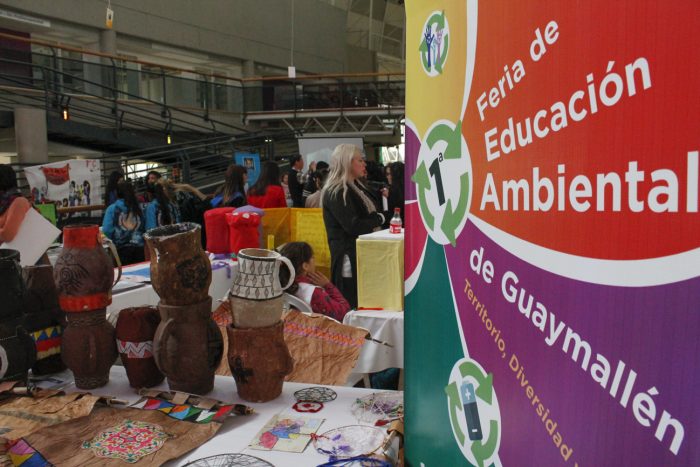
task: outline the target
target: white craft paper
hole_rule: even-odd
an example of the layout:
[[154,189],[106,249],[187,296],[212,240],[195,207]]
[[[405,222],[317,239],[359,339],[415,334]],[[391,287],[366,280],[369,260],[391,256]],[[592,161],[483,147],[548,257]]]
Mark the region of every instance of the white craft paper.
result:
[[24,219],[18,230],[17,234],[12,241],[3,243],[0,248],[13,249],[20,252],[20,263],[22,267],[34,265],[62,232],[32,208],[26,214]]

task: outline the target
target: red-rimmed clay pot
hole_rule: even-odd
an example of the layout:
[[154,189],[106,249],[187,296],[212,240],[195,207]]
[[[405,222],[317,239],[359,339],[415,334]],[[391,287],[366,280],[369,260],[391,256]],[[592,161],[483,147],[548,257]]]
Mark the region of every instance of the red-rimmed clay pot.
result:
[[174,306],[166,305],[161,302],[158,306],[161,317],[153,342],[153,354],[158,367],[167,378],[171,390],[203,395],[213,390],[215,372],[223,355],[223,339],[217,325],[211,317],[211,296],[204,301],[193,305]]
[[61,352],[64,363],[73,372],[76,386],[81,389],[92,389],[106,385],[109,380],[110,369],[117,357],[117,349],[115,339],[115,329],[106,319],[106,309],[76,313],[67,313],[68,324],[63,335]]
[[54,276],[61,309],[67,313],[101,309],[111,304],[111,293],[114,277],[114,272],[110,258],[104,250],[100,240],[99,227],[95,225],[68,225],[63,230],[63,249],[57,260],[54,270]]
[[211,264],[207,255],[201,247],[201,227],[193,223],[181,223],[151,229],[144,236],[150,255],[150,275],[153,288],[159,296],[162,304],[172,306],[197,304],[207,300],[212,277]]
[[284,339],[284,321],[279,321],[276,325],[260,328],[235,328],[230,325],[226,328],[228,336],[228,360],[231,372],[236,382],[238,395],[244,400],[252,402],[265,402],[275,399],[281,394],[284,379],[293,369],[293,361]]

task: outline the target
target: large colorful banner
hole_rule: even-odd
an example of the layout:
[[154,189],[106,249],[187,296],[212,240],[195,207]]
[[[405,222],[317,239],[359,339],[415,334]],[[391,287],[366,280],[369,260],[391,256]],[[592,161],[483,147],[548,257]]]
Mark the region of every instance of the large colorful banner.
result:
[[75,159],[24,168],[25,175],[35,203],[54,203],[60,207],[69,207],[95,205],[103,203],[100,162],[92,159]]
[[406,453],[409,466],[517,466],[700,465],[700,238],[699,191],[700,169],[700,3],[694,0],[668,2],[427,0],[407,2],[406,245]]

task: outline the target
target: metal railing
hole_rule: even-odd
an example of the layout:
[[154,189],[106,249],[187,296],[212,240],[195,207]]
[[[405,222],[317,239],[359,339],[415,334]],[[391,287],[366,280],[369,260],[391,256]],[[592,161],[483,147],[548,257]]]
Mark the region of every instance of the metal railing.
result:
[[[211,112],[223,112],[242,115],[252,112],[271,111],[301,111],[311,109],[349,109],[363,107],[403,106],[405,98],[405,81],[403,73],[380,73],[301,75],[293,79],[283,76],[258,77],[239,79],[217,74],[209,74],[132,59],[126,57],[57,45],[46,42],[0,33],[0,39],[31,44],[31,72],[23,76],[16,76],[11,85],[35,86],[45,81],[50,91],[57,94],[83,94],[124,103],[137,100],[140,105],[146,104],[195,112],[205,121],[211,121]],[[64,57],[67,53],[77,57]],[[0,85],[4,81],[0,75]],[[16,68],[22,63],[15,63]]]

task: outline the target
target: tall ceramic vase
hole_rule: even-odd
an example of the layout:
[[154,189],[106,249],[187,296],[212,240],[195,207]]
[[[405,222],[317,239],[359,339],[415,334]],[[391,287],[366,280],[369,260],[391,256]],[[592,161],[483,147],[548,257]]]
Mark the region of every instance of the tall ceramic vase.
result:
[[150,253],[151,263],[151,280],[154,288],[160,297],[158,307],[161,318],[153,340],[153,355],[158,368],[166,375],[170,389],[204,395],[213,389],[215,371],[223,354],[223,341],[221,333],[211,317],[211,298],[208,293],[211,280],[211,264],[201,245],[201,227],[193,223],[181,223],[149,230],[144,237]]
[[110,369],[117,357],[115,328],[106,320],[106,309],[67,314],[68,325],[63,334],[62,358],[67,367],[73,372],[76,386],[81,389],[92,389],[104,386],[108,383]]
[[223,339],[217,325],[211,317],[211,296],[206,300],[198,304],[186,306],[169,306],[159,302],[159,309],[162,321],[157,330],[154,339],[154,356],[157,366],[167,377],[170,389],[194,394],[206,394],[213,389],[216,368],[218,367],[223,354]]
[[190,223],[181,223],[161,227],[149,230],[144,237],[150,254],[150,275],[152,284],[162,303],[170,306],[187,305],[202,302],[208,298],[212,275],[210,261],[201,246],[201,228],[198,224]]
[[106,321],[106,307],[110,304],[114,273],[111,260],[102,247],[98,225],[72,225],[64,228],[63,233],[64,246],[54,268],[54,274],[60,307],[67,315],[68,325],[64,333],[61,350],[63,361],[74,374],[77,388],[92,389],[107,384],[109,377],[109,369],[116,359],[117,353],[114,327]]

